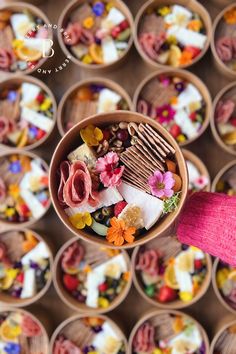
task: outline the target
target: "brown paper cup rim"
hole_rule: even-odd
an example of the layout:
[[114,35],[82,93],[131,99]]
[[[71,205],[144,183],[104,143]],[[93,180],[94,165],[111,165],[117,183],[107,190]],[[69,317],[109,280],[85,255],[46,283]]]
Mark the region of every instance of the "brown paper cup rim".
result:
[[228,163],[222,168],[219,171],[213,180],[212,183],[211,191],[214,192],[216,192],[216,186],[220,179],[228,170],[236,165],[236,160],[234,160]]
[[232,321],[226,324],[217,332],[213,338],[213,339],[210,346],[210,353],[208,354],[214,354],[214,352],[215,346],[218,340],[225,330],[226,331],[229,327],[234,326],[236,325],[236,321],[234,321],[236,320]]

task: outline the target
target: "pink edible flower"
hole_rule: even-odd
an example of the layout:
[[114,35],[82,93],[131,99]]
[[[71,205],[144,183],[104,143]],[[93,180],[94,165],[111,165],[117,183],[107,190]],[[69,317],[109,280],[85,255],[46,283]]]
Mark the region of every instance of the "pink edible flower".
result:
[[164,197],[168,197],[168,198],[173,196],[174,192],[172,189],[175,183],[175,181],[171,172],[167,172],[163,174],[159,171],[157,169],[151,177],[149,177],[148,181],[149,187],[150,185],[152,195],[153,195],[159,198]]
[[108,187],[119,186],[121,182],[121,178],[124,170],[124,166],[122,166],[118,167],[119,163],[119,157],[116,153],[112,152],[107,153],[105,156],[98,159],[96,165],[96,171],[100,173],[100,181],[103,183],[104,187]]
[[156,112],[158,121],[162,124],[163,123],[167,123],[173,120],[176,112],[169,104],[166,104],[162,106],[157,108]]
[[201,176],[195,180],[194,181],[193,183],[196,188],[200,190],[205,188],[209,182],[208,177],[206,176]]

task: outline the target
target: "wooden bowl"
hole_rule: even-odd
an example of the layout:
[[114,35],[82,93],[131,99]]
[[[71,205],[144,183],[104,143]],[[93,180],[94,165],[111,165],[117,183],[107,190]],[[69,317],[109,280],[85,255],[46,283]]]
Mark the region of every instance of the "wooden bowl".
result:
[[206,166],[203,162],[197,155],[190,151],[185,149],[182,149],[182,152],[184,157],[186,161],[189,161],[193,163],[197,168],[200,174],[200,175],[205,176],[207,177],[209,182],[208,185],[202,190],[209,192],[211,189],[211,180],[209,172]]
[[50,353],[53,353],[54,344],[56,339],[57,339],[58,335],[63,334],[63,330],[65,330],[68,326],[67,333],[69,332],[69,327],[73,322],[82,320],[83,318],[88,317],[97,317],[108,322],[112,327],[114,331],[118,334],[123,341],[125,345],[126,350],[127,348],[127,340],[124,334],[116,323],[108,317],[104,315],[90,314],[86,313],[88,314],[80,314],[69,318],[62,322],[56,329],[52,335],[50,341]]
[[182,78],[196,86],[200,92],[206,105],[206,112],[204,121],[201,129],[199,133],[195,138],[189,139],[182,143],[179,143],[180,146],[185,146],[191,143],[200,137],[204,133],[207,128],[209,124],[212,110],[212,101],[210,93],[208,89],[204,83],[197,76],[190,72],[185,70],[177,69],[166,68],[161,70],[156,71],[150,74],[140,83],[136,89],[134,94],[133,101],[134,108],[137,112],[137,106],[140,95],[145,86],[154,79],[158,76],[165,75],[165,76],[176,77]]
[[236,166],[236,160],[234,160],[228,163],[221,169],[220,170],[215,177],[212,182],[211,192],[212,190],[212,192],[216,192],[216,188],[217,184],[219,181],[228,170],[233,167]]
[[235,3],[231,1],[226,2],[230,4],[224,8],[216,17],[214,20],[212,30],[212,35],[210,45],[215,65],[219,72],[224,75],[227,79],[231,80],[231,81],[236,79],[236,71],[232,70],[228,67],[223,62],[219,57],[216,50],[215,41],[216,36],[218,28],[223,17],[226,11],[230,10],[231,8],[235,7]]
[[[224,325],[222,326],[221,327],[215,335],[211,343],[210,348],[210,353],[208,354],[214,354],[215,352],[215,347],[217,343],[221,338],[222,335],[224,335],[224,332],[228,330],[228,328],[232,326],[235,327],[236,325],[236,321],[232,319],[231,319],[230,323],[226,317]],[[236,340],[235,338],[233,343],[231,342],[231,338],[229,338],[231,343],[231,345],[226,349],[227,353],[233,353],[235,348],[235,346]],[[234,332],[234,337],[236,338],[236,334]]]
[[[15,12],[19,11],[20,12],[24,12],[27,10],[34,15],[42,19],[47,26],[48,31],[49,35],[48,38],[51,39],[53,38],[53,34],[52,31],[49,26],[50,22],[44,12],[37,7],[31,4],[24,2],[18,1],[14,2],[8,1],[10,2],[3,5],[0,5],[0,11],[5,10],[7,10]],[[7,75],[22,74],[30,74],[36,71],[46,62],[48,58],[43,58],[39,60],[39,61],[35,66],[22,71],[18,70],[14,72],[6,72]]]
[[[135,287],[144,300],[148,302],[150,305],[161,308],[166,309],[176,309],[176,310],[185,308],[193,305],[203,297],[207,291],[211,282],[211,276],[212,264],[211,257],[207,254],[205,254],[206,260],[207,272],[204,280],[198,292],[190,302],[184,302],[179,299],[166,303],[160,302],[150,297],[145,293],[140,276],[139,272],[136,270],[137,258],[142,247],[136,247],[133,252],[132,257],[133,280]],[[178,241],[176,240],[174,235],[170,236],[157,238],[151,241],[147,244],[148,248],[153,250],[157,249],[165,254],[165,250],[169,247],[170,243],[173,242],[173,248],[179,245],[181,250],[181,246]],[[169,256],[172,257],[172,255]]]
[[28,229],[24,229],[18,228],[18,229],[10,231],[8,231],[0,233],[0,242],[4,242],[4,243],[8,244],[13,241],[17,242],[17,240],[13,238],[10,242],[9,238],[11,233],[14,232],[28,232],[33,233],[34,237],[40,242],[44,242],[47,246],[50,254],[49,259],[49,267],[50,275],[46,282],[44,287],[34,296],[33,297],[24,299],[12,297],[12,296],[6,293],[2,292],[0,292],[0,302],[3,306],[20,307],[28,306],[34,303],[42,298],[47,292],[52,282],[52,276],[53,258],[52,253],[49,246],[45,241],[39,234],[34,231]]
[[[45,91],[47,95],[51,98],[52,102],[53,110],[53,114],[52,119],[53,125],[50,131],[41,139],[30,145],[26,146],[22,148],[17,148],[20,150],[31,150],[37,148],[43,144],[48,138],[51,134],[52,133],[56,123],[57,111],[57,106],[55,98],[52,92],[46,84],[40,80],[35,78],[31,76],[20,75],[16,75],[18,76],[11,77],[4,80],[0,82],[0,90],[4,90],[4,88],[8,87],[11,85],[20,85],[25,82],[33,84],[38,86],[43,90]],[[0,148],[15,149],[10,146],[4,144],[0,144]]]
[[72,297],[62,284],[62,274],[61,263],[60,265],[62,255],[67,248],[77,241],[83,245],[86,251],[86,247],[91,250],[91,247],[96,250],[97,246],[93,245],[88,245],[88,243],[82,240],[78,240],[78,238],[74,237],[64,244],[60,249],[57,254],[55,258],[54,266],[53,277],[54,286],[59,296],[64,303],[71,308],[76,311],[87,314],[93,313],[100,314],[108,312],[113,310],[121,304],[127,296],[130,290],[132,283],[132,269],[130,259],[127,252],[124,250],[121,251],[124,256],[130,272],[131,272],[130,277],[125,287],[119,295],[113,300],[108,308],[96,308],[88,307],[86,304],[78,302],[73,296]]
[[[77,65],[82,68],[87,69],[94,69],[103,71],[109,69],[113,69],[123,62],[131,48],[133,43],[133,32],[134,22],[133,17],[127,5],[121,0],[115,0],[111,3],[124,14],[130,25],[132,33],[129,40],[127,49],[126,49],[121,57],[117,61],[107,64],[86,64],[82,62],[73,55],[69,50],[65,44],[63,38],[63,33],[62,29],[65,29],[69,19],[72,12],[82,4],[88,2],[85,0],[72,0],[64,9],[59,18],[58,25],[58,40],[61,48],[67,57],[70,56],[70,59]],[[109,0],[103,0],[108,3],[109,3]]]
[[[230,95],[229,97],[230,90],[232,93],[234,89],[236,93],[236,82],[234,82],[227,85],[221,90],[218,93],[215,98],[213,102],[212,114],[210,120],[210,124],[212,133],[215,140],[218,145],[227,152],[231,154],[236,156],[236,148],[234,149],[229,145],[225,144],[218,131],[216,124],[215,118],[216,108],[219,102],[226,94],[229,99]],[[236,77],[236,71],[235,73],[235,79]]]
[[[43,215],[38,219],[32,219],[28,221],[19,223],[20,222],[12,222],[4,220],[1,219],[0,221],[4,228],[7,228],[4,230],[13,229],[18,229],[19,227],[24,228],[29,228],[33,225],[46,214],[49,209],[51,205],[51,200],[50,200],[47,207],[46,207]],[[49,169],[48,165],[45,161],[35,154],[31,152],[27,151],[23,151],[16,149],[12,149],[14,150],[8,150],[5,152],[1,152],[0,155],[0,159],[5,157],[6,156],[14,155],[15,154],[24,155],[32,159],[40,159],[42,165],[45,170],[45,171],[49,171]]]
[[[15,313],[31,317],[32,320],[38,325],[41,330],[42,334],[38,336],[32,335],[34,336],[29,337],[23,336],[28,339],[27,340],[23,340],[23,344],[27,345],[27,351],[31,354],[38,352],[37,353],[49,354],[49,340],[47,332],[47,327],[44,326],[41,321],[30,312],[22,309],[17,309],[10,307],[5,307],[0,309],[0,315],[4,313]],[[43,317],[41,313],[39,317]]]
[[100,77],[96,77],[94,78],[89,78],[81,81],[75,84],[67,90],[61,99],[58,108],[57,122],[59,133],[60,131],[61,136],[64,136],[66,132],[63,123],[65,119],[65,107],[69,98],[74,94],[75,94],[77,90],[85,86],[93,84],[104,85],[104,87],[110,89],[115,92],[119,94],[127,103],[129,108],[129,110],[133,110],[133,105],[130,97],[123,87],[122,87],[114,81],[111,80],[106,78]]
[[184,316],[195,323],[196,323],[201,333],[203,341],[204,341],[206,349],[205,350],[205,354],[209,354],[209,340],[207,335],[204,329],[199,322],[198,322],[192,317],[182,312],[174,310],[150,310],[150,311],[143,315],[133,328],[129,337],[128,344],[128,354],[133,354],[132,347],[133,340],[137,331],[142,324],[147,321],[157,316],[165,314],[169,314],[179,316]]
[[160,235],[170,227],[170,226],[178,216],[183,206],[188,190],[188,181],[187,170],[184,158],[178,145],[166,130],[160,125],[154,121],[140,114],[127,111],[118,111],[111,113],[96,115],[84,120],[72,128],[60,141],[54,153],[51,161],[49,177],[49,186],[54,207],[61,220],[68,229],[85,241],[92,242],[97,245],[104,246],[111,248],[116,248],[112,244],[108,243],[105,239],[83,230],[78,230],[71,225],[67,216],[60,205],[57,196],[58,187],[57,180],[57,173],[60,163],[78,144],[78,138],[80,130],[90,124],[101,125],[105,123],[109,120],[109,123],[115,123],[124,121],[129,122],[144,123],[148,123],[154,128],[173,146],[176,151],[176,159],[182,181],[182,191],[178,209],[168,215],[146,232],[144,236],[140,239],[135,240],[132,244],[125,244],[120,248],[132,248],[138,245],[140,245]]
[[189,64],[182,65],[178,68],[186,68],[193,65],[197,62],[204,56],[208,49],[210,44],[210,40],[212,31],[212,24],[210,16],[208,12],[203,5],[201,5],[198,1],[192,0],[168,0],[168,2],[161,0],[150,0],[145,2],[138,12],[135,18],[134,27],[134,43],[137,50],[140,55],[146,64],[153,66],[158,69],[167,67],[169,65],[164,65],[157,62],[153,60],[144,52],[139,43],[138,39],[140,22],[148,9],[152,9],[159,6],[163,5],[175,5],[177,4],[187,8],[190,10],[199,14],[205,26],[207,38],[206,43],[204,48],[198,56]]
[[212,284],[215,294],[217,297],[217,298],[224,308],[229,311],[235,315],[236,315],[236,309],[233,309],[225,300],[221,294],[219,289],[218,288],[216,280],[216,275],[218,267],[220,260],[217,258],[216,258],[213,264],[212,271]]

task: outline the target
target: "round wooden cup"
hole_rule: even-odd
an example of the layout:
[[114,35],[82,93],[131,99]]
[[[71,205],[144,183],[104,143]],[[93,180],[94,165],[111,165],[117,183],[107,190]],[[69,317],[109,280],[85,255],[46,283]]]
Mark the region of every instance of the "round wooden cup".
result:
[[211,192],[212,190],[212,192],[216,192],[216,186],[219,181],[227,171],[231,168],[236,165],[236,160],[234,160],[232,161],[227,164],[221,169],[220,170],[215,177],[212,182]]
[[[31,76],[19,75],[15,76],[12,76],[9,78],[0,82],[0,90],[4,90],[4,88],[14,84],[19,85],[20,85],[25,82],[28,83],[34,84],[38,86],[43,90],[45,91],[47,95],[51,98],[52,102],[53,110],[53,115],[52,119],[53,125],[50,131],[41,139],[30,145],[20,148],[17,149],[22,150],[31,150],[37,148],[43,144],[48,138],[51,134],[54,128],[56,123],[57,113],[57,106],[55,98],[52,92],[47,85],[42,82],[42,81]],[[0,148],[15,149],[13,147],[0,143]]]
[[[125,345],[125,351],[127,354],[127,340],[124,334],[118,325],[112,320],[108,317],[104,315],[100,315],[87,313],[88,314],[82,314],[71,317],[62,322],[56,329],[52,335],[50,341],[50,353],[53,353],[54,344],[56,339],[57,339],[58,335],[63,334],[63,330],[67,327],[69,327],[73,322],[81,320],[86,317],[97,317],[102,319],[105,321],[109,322],[115,332],[118,334]],[[67,334],[69,330],[70,329],[67,329]]]
[[[140,247],[136,247],[133,252],[132,257],[133,280],[135,287],[139,293],[144,299],[146,301],[151,305],[157,307],[165,309],[182,309],[190,306],[194,304],[204,296],[208,289],[211,282],[211,276],[212,264],[211,257],[207,254],[205,254],[206,258],[206,262],[207,272],[204,280],[199,291],[190,302],[184,302],[179,299],[172,301],[168,303],[163,303],[151,298],[145,293],[141,280],[140,276],[140,272],[136,270],[137,258],[140,251]],[[168,245],[175,236],[166,236],[168,237],[157,238],[151,241],[147,245],[150,247],[147,249],[157,249],[164,253],[166,248],[168,248]]]
[[[223,326],[218,330],[213,339],[210,346],[210,353],[208,354],[214,354],[215,350],[215,347],[217,343],[220,338],[224,333],[224,332],[228,330],[228,328],[232,326],[236,326],[236,321],[232,319],[231,319],[230,323],[226,318],[224,322],[225,322]],[[234,353],[235,347],[235,342],[231,347],[230,345],[230,349],[228,347],[227,350],[231,350],[233,351],[226,351],[229,353]],[[236,333],[235,336],[236,338]],[[236,339],[235,340],[236,342]]]
[[148,9],[152,9],[159,6],[174,5],[180,5],[187,8],[191,11],[196,12],[201,18],[205,26],[207,38],[206,43],[204,48],[198,56],[189,64],[182,65],[178,68],[185,68],[189,67],[193,65],[197,62],[204,56],[208,49],[210,44],[210,40],[212,32],[212,24],[210,16],[207,10],[198,1],[194,0],[168,0],[168,2],[161,0],[149,0],[144,3],[139,10],[135,18],[134,27],[134,43],[136,48],[138,52],[142,58],[147,64],[156,67],[157,69],[169,67],[171,66],[167,65],[161,64],[151,59],[143,50],[138,40],[140,23],[144,15]]
[[[10,0],[10,2],[3,5],[0,5],[0,11],[4,10],[8,10],[10,11],[23,13],[27,10],[35,16],[36,16],[43,20],[47,27],[49,35],[48,39],[52,39],[53,37],[52,31],[49,26],[50,22],[49,20],[43,11],[42,11],[37,7],[31,4],[24,2],[16,2],[18,1],[11,2]],[[39,60],[39,61],[33,68],[29,68],[26,70],[20,71],[22,70],[18,70],[14,72],[5,72],[9,75],[22,74],[30,74],[36,71],[46,62],[48,58],[43,58]]]
[[139,239],[138,238],[131,244],[127,243],[119,248],[132,248],[138,245],[140,245],[156,237],[161,235],[164,231],[168,229],[180,213],[186,198],[188,190],[188,178],[187,169],[183,155],[177,143],[167,131],[160,125],[154,121],[138,113],[127,111],[117,111],[114,112],[95,115],[82,121],[72,128],[60,141],[54,153],[51,161],[49,177],[49,184],[53,205],[60,219],[70,231],[85,241],[110,248],[118,248],[107,241],[106,241],[105,237],[97,236],[90,232],[83,230],[78,230],[74,227],[73,227],[64,211],[60,206],[57,195],[58,193],[58,189],[57,172],[60,164],[72,150],[78,146],[78,138],[80,130],[91,124],[98,126],[105,125],[109,120],[109,123],[118,123],[123,121],[128,122],[147,123],[159,132],[174,148],[176,152],[175,156],[179,170],[179,174],[182,179],[182,191],[178,209],[164,217],[160,222],[158,222]]
[[[82,244],[86,251],[87,242],[82,240],[78,240],[78,237],[73,237],[75,238],[71,239],[62,246],[58,252],[55,258],[53,276],[53,280],[54,286],[59,296],[64,303],[71,308],[76,311],[89,314],[92,313],[102,314],[113,310],[121,304],[127,296],[130,290],[132,283],[132,269],[130,259],[128,253],[124,250],[121,251],[125,258],[130,273],[131,273],[128,281],[125,287],[122,291],[111,303],[108,308],[92,308],[83,303],[78,302],[74,297],[69,294],[66,290],[62,283],[62,274],[61,263],[60,265],[62,255],[67,248],[72,245],[76,241]],[[94,250],[98,247],[94,245]]]
[[[87,69],[93,69],[100,70],[113,69],[123,62],[131,48],[133,43],[133,32],[134,22],[133,17],[127,5],[121,0],[115,0],[111,3],[124,14],[130,25],[131,31],[131,35],[128,44],[127,48],[122,55],[117,61],[112,62],[108,64],[86,64],[81,61],[74,56],[69,50],[65,44],[63,38],[63,33],[62,29],[65,29],[67,25],[69,19],[74,10],[78,8],[82,4],[88,2],[85,0],[72,0],[64,9],[59,18],[58,25],[58,40],[61,48],[66,56],[70,56],[72,61],[77,65],[82,68]],[[108,3],[109,3],[109,0],[103,0]]]
[[[234,82],[227,85],[221,90],[218,93],[215,98],[213,102],[212,114],[210,120],[210,124],[212,133],[215,140],[218,145],[227,152],[236,156],[236,148],[235,150],[229,145],[225,144],[218,131],[215,119],[216,108],[218,104],[219,101],[230,91],[234,89],[236,93],[236,82]],[[236,77],[236,71],[235,73],[235,79]]]
[[226,302],[221,294],[219,289],[218,288],[216,280],[216,275],[218,267],[220,260],[217,258],[216,258],[213,264],[212,271],[212,285],[215,293],[219,301],[223,306],[225,309],[229,311],[235,315],[236,315],[236,309],[234,309]]
[[18,307],[22,307],[31,305],[43,297],[47,292],[52,282],[52,274],[53,262],[53,258],[51,250],[49,246],[41,236],[33,230],[25,229],[18,228],[17,230],[11,230],[4,232],[0,233],[0,242],[9,243],[8,238],[11,233],[16,231],[19,232],[29,232],[33,234],[36,239],[40,242],[44,242],[47,246],[50,253],[49,260],[50,277],[48,278],[44,287],[34,296],[30,298],[22,299],[13,297],[6,293],[2,292],[0,292],[0,304],[5,305],[3,306]]
[[219,57],[216,50],[215,41],[216,34],[218,27],[218,26],[224,15],[226,11],[229,11],[230,9],[235,7],[235,2],[230,1],[230,4],[221,11],[216,17],[213,23],[212,34],[210,45],[215,65],[221,74],[223,74],[227,79],[231,80],[231,81],[236,79],[236,71],[232,70],[228,67],[223,62]]
[[58,108],[57,123],[58,129],[62,137],[63,136],[64,136],[66,132],[64,128],[63,120],[65,120],[65,107],[67,103],[67,100],[79,89],[85,86],[93,84],[104,85],[104,87],[112,90],[117,93],[127,102],[128,106],[131,111],[133,110],[133,106],[132,101],[129,95],[125,90],[125,89],[118,84],[116,82],[106,78],[98,77],[94,77],[96,78],[89,78],[81,81],[75,84],[67,90],[61,99]]
[[[44,2],[46,1],[44,0],[24,0],[24,2],[31,3],[35,5],[38,5],[43,3]],[[5,0],[6,4],[7,3],[17,2],[21,0]]]
[[182,152],[185,159],[193,163],[196,167],[202,176],[206,176],[207,177],[209,182],[208,185],[202,190],[209,192],[211,189],[211,180],[209,172],[206,166],[200,158],[192,152],[186,149],[182,149]]
[[204,133],[208,126],[210,121],[210,117],[212,113],[212,101],[210,93],[206,86],[197,76],[190,72],[185,70],[177,69],[166,68],[161,70],[156,71],[150,74],[140,83],[136,89],[134,94],[133,101],[134,108],[137,112],[137,106],[140,95],[142,91],[147,84],[158,76],[163,75],[173,77],[178,77],[183,79],[195,85],[200,92],[206,105],[206,111],[203,124],[197,136],[193,138],[178,144],[181,146],[185,146],[191,143],[200,137]]
[[[0,219],[0,224],[7,230],[12,229],[25,228],[29,228],[33,225],[45,215],[49,209],[51,205],[51,200],[50,200],[48,205],[45,209],[44,214],[38,219],[33,219],[26,222],[18,223],[20,222],[12,222]],[[13,150],[8,150],[5,152],[0,152],[0,159],[4,157],[10,156],[15,154],[24,155],[32,159],[40,159],[41,162],[43,167],[47,172],[49,171],[49,167],[47,163],[40,157],[33,153],[28,151],[22,151],[18,149],[11,149]]]
[[[37,350],[38,353],[49,354],[49,338],[47,332],[48,328],[44,326],[47,324],[43,325],[41,321],[30,312],[22,309],[18,309],[10,307],[3,307],[5,308],[1,308],[0,313],[7,313],[5,312],[12,313],[18,313],[31,317],[33,321],[37,323],[37,325],[40,327],[42,334],[39,336],[42,337],[40,343],[41,344]],[[38,337],[36,336],[32,337],[33,341],[36,341]],[[40,311],[39,316],[39,317],[43,319],[43,315]],[[34,343],[33,348],[34,346],[34,350],[36,350],[36,343]],[[29,353],[32,354],[33,354],[33,352]]]
[[204,341],[205,345],[205,354],[209,354],[209,340],[207,335],[204,329],[198,321],[197,321],[192,317],[188,315],[183,312],[174,310],[151,310],[142,316],[141,318],[136,324],[133,328],[129,337],[128,344],[128,350],[127,354],[133,354],[132,348],[132,344],[136,333],[142,324],[156,316],[165,314],[169,314],[179,316],[184,316],[195,323],[196,323],[201,333],[203,341]]

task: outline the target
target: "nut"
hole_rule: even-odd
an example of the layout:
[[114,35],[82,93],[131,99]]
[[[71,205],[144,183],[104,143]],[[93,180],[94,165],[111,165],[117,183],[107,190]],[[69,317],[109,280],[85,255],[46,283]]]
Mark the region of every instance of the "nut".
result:
[[113,145],[115,147],[122,147],[122,141],[117,139],[118,140],[114,140]]
[[136,123],[132,122],[128,124],[128,131],[131,136],[134,136],[137,131],[138,131],[138,127]]
[[111,127],[111,131],[114,132],[118,131],[119,127],[119,125],[117,124],[113,124]]
[[107,140],[104,140],[101,145],[100,143],[99,145],[96,152],[97,152],[97,157],[99,157],[104,156],[107,152],[109,148],[109,144]]
[[131,145],[136,145],[137,143],[138,137],[136,136],[132,136],[131,141]]
[[112,147],[108,150],[116,152],[118,154],[122,153],[124,151],[124,147]]
[[128,123],[126,122],[120,122],[119,124],[119,128],[122,129],[127,129],[128,127]]

